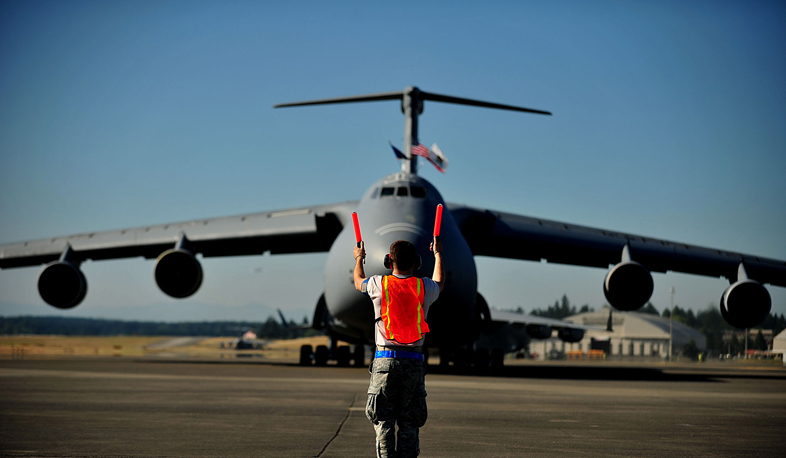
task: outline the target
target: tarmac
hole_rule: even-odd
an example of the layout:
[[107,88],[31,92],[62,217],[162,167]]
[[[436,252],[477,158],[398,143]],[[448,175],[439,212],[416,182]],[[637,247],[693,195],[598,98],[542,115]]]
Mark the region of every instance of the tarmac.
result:
[[[113,358],[64,359],[0,361],[0,455],[30,457],[374,457],[374,431],[364,414],[368,373],[366,368],[308,367],[260,361],[216,361]],[[521,363],[491,375],[463,374],[431,368],[427,380],[429,420],[421,432],[421,457],[652,457],[675,456],[708,457],[781,456],[786,448],[786,369],[777,366],[753,367],[730,363],[680,364],[559,363]]]

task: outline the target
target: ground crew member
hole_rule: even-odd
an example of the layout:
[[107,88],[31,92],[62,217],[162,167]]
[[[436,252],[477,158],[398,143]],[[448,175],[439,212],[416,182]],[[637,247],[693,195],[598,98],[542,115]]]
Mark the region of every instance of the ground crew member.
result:
[[[402,239],[391,244],[388,262],[393,271],[392,275],[365,277],[363,263],[365,252],[363,243],[354,248],[355,263],[354,276],[355,287],[372,298],[375,314],[375,335],[376,351],[370,372],[371,376],[365,416],[373,423],[376,433],[376,457],[381,458],[395,457],[402,458],[413,458],[419,455],[419,428],[425,424],[427,417],[425,374],[426,365],[423,352],[424,337],[428,330],[426,319],[429,307],[438,297],[444,285],[444,274],[441,255],[442,245],[437,236],[429,247],[435,257],[433,279],[413,277],[413,270],[419,267],[420,259],[413,244]],[[396,424],[399,432],[396,438]]]

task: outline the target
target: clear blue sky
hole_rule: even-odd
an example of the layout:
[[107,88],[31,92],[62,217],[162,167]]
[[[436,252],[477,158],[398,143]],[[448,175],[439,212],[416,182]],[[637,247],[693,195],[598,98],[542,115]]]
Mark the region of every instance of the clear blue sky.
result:
[[[386,141],[401,145],[404,120],[394,102],[272,110],[275,103],[397,90],[413,84],[427,91],[553,111],[549,117],[427,102],[421,121],[421,141],[438,143],[451,162],[445,176],[424,165],[421,170],[448,201],[786,260],[786,6],[781,2],[420,2],[380,2],[4,1],[0,5],[0,243],[357,199],[376,179],[399,169]],[[324,254],[204,259],[205,280],[198,294],[179,302],[158,291],[152,277],[153,262],[140,259],[84,263],[90,291],[81,306],[63,313],[45,305],[36,292],[37,267],[0,271],[0,315],[46,314],[162,320],[263,319],[277,306],[296,319],[311,313],[323,286]],[[479,258],[479,288],[493,307],[531,309],[549,305],[566,293],[573,303],[602,307],[605,270]],[[677,304],[697,310],[716,304],[728,281],[676,274],[655,274],[654,304],[661,310],[669,303],[668,287],[675,286]],[[776,313],[786,313],[786,289],[770,287]]]

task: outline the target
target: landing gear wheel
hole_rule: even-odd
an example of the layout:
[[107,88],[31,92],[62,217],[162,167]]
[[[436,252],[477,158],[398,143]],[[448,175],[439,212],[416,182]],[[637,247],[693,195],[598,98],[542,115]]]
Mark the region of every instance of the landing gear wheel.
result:
[[497,347],[492,350],[491,355],[491,366],[496,369],[504,367],[504,358],[505,354],[502,348]]
[[336,353],[337,365],[343,367],[348,367],[350,363],[351,356],[350,351],[350,346],[341,346],[337,348]]
[[354,367],[361,367],[365,366],[365,346],[359,344],[355,345],[352,358],[354,362]]
[[479,348],[481,349],[476,350],[474,356],[474,366],[480,370],[484,370],[488,368],[490,360],[489,353],[488,349],[484,348]]
[[316,349],[314,357],[315,365],[320,366],[326,366],[329,358],[329,354],[328,347],[324,345],[319,345]]
[[312,345],[302,345],[300,351],[300,355],[299,364],[303,366],[308,366],[312,365],[313,349]]

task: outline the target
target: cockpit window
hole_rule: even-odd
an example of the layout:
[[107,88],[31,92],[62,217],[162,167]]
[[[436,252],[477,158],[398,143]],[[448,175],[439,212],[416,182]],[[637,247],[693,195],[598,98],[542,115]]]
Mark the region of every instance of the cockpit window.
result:
[[394,193],[394,188],[392,187],[383,187],[380,194],[380,197],[388,196],[392,196]]
[[411,186],[410,190],[412,197],[417,198],[426,198],[426,190],[424,187],[416,186]]
[[378,191],[379,193],[379,188],[377,187],[378,188],[374,188],[372,192],[371,191],[370,196],[372,199],[377,197]]
[[408,188],[406,187],[399,187],[398,186],[396,195],[402,197],[406,197],[409,195]]

